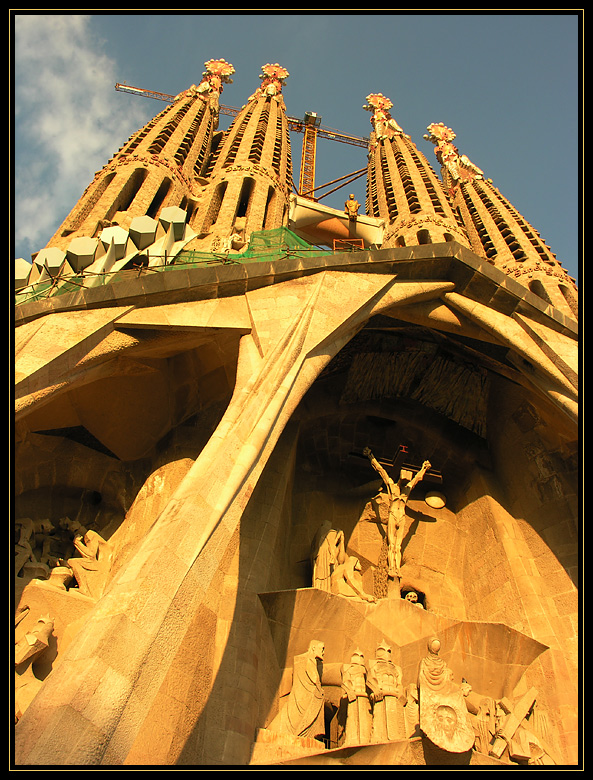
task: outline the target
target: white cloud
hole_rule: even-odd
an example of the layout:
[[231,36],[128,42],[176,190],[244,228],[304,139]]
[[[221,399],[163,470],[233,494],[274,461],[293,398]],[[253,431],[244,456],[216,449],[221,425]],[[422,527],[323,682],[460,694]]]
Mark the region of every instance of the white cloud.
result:
[[142,105],[128,104],[123,112],[121,97],[115,90],[117,62],[106,53],[106,44],[94,34],[91,15],[38,15],[16,14],[15,19],[15,245],[16,255],[27,257],[44,246],[93,178],[94,172],[103,166],[129,135],[145,123],[149,115]]

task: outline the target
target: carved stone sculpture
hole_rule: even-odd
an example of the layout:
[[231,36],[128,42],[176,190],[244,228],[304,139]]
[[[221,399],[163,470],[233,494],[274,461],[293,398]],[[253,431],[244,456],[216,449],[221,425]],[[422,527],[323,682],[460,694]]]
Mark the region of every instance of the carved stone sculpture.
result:
[[[557,763],[548,751],[547,747],[543,744],[539,738],[528,729],[521,726],[516,733],[514,738],[511,743],[510,757],[519,762],[524,763],[525,758],[528,765],[549,766],[553,766]],[[520,744],[520,748],[516,747]]]
[[474,747],[477,752],[488,755],[496,730],[495,718],[496,706],[494,701],[489,698],[485,697],[480,700],[477,713],[473,720],[475,739]]
[[15,546],[15,576],[22,576],[23,569],[26,563],[32,561],[36,561],[31,544],[31,539],[33,532],[33,521],[29,518],[21,518],[16,521],[17,530]]
[[365,666],[363,653],[357,649],[351,656],[351,663],[343,665],[341,669],[343,698],[346,705],[346,717],[344,746],[359,744],[365,744],[370,743],[372,722],[371,707],[367,685],[367,671]]
[[64,561],[73,556],[76,551],[74,544],[74,539],[77,535],[84,536],[88,530],[78,521],[65,516],[58,519],[57,525],[61,540],[62,554],[61,556]]
[[268,727],[269,731],[284,733],[299,737],[307,737],[312,738],[323,737],[325,733],[324,714],[324,695],[321,683],[324,651],[324,644],[316,640],[312,640],[307,651],[300,655],[295,656],[293,663],[293,676],[292,687],[284,706]]
[[497,702],[497,710],[498,718],[496,726],[496,735],[490,750],[490,754],[498,758],[501,757],[505,749],[510,743],[523,720],[531,710],[536,699],[537,691],[532,687],[520,700],[514,707],[505,698]]
[[239,250],[243,249],[246,245],[247,241],[246,232],[246,217],[237,217],[235,220],[230,238],[230,249]]
[[104,587],[111,563],[112,553],[112,546],[95,531],[89,530],[83,536],[79,534],[74,537],[74,546],[81,556],[68,559],[67,564],[72,570],[76,579],[81,593],[95,599],[101,595]]
[[416,485],[421,481],[431,465],[429,461],[425,461],[415,476],[408,470],[402,469],[397,483],[392,479],[373,455],[369,447],[363,450],[364,455],[368,457],[372,466],[382,478],[389,498],[389,506],[387,528],[388,552],[388,576],[394,578],[400,574],[401,562],[401,546],[405,529],[404,523],[406,506],[411,492]]
[[402,683],[402,669],[391,660],[391,648],[383,641],[377,648],[375,658],[369,662],[369,671],[367,683],[370,690],[373,709],[372,742],[383,742],[406,738],[406,728],[404,718],[404,708],[405,698]]
[[49,520],[34,521],[30,518],[21,518],[16,521],[17,531],[17,540],[15,544],[15,576],[28,580],[35,578],[44,579],[48,577],[53,560],[50,554],[51,535],[55,528]]
[[551,746],[553,738],[547,714],[541,708],[536,700],[533,705],[528,716],[527,723],[529,732],[533,739],[531,742],[532,746],[530,764],[554,764],[558,763],[554,757],[554,752]]
[[359,599],[368,602],[375,602],[374,597],[364,591],[361,573],[361,567],[359,559],[353,556],[348,556],[345,562],[337,566],[334,570],[331,576],[331,592],[336,595],[344,596],[348,598]]
[[406,699],[404,708],[405,734],[406,738],[414,737],[419,735],[419,701],[418,688],[416,684],[412,683],[406,687],[405,692]]
[[347,557],[345,552],[344,537],[343,531],[334,529],[329,521],[325,521],[318,530],[311,545],[311,558],[313,574],[313,587],[326,591],[331,593],[331,576],[337,566],[344,563]]
[[423,609],[424,605],[418,600],[418,595],[415,591],[411,590],[406,593],[404,600],[408,601],[418,607]]
[[496,727],[496,734],[488,752],[499,759],[507,746],[510,758],[517,763],[539,765],[554,765],[556,762],[552,756],[552,751],[547,744],[544,732],[541,712],[533,717],[536,701],[537,692],[535,688],[530,688],[514,706],[506,698],[497,702],[499,717]]
[[74,577],[74,573],[70,567],[66,565],[58,565],[51,569],[48,580],[43,584],[47,586],[55,587],[61,590],[67,590],[67,587]]
[[458,753],[470,750],[474,746],[475,737],[466,706],[464,688],[453,681],[453,673],[444,660],[439,657],[440,645],[438,638],[434,637],[428,640],[428,654],[420,663],[418,678],[420,730],[436,745],[449,752]]
[[33,665],[48,648],[49,640],[53,630],[54,622],[49,616],[42,616],[37,622],[34,628],[22,636],[15,645],[15,723],[22,716],[44,682],[37,678],[33,669]]

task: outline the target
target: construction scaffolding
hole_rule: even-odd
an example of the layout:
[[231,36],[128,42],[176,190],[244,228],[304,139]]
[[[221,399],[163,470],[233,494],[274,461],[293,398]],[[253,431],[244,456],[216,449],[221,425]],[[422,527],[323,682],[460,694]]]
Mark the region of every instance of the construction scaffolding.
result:
[[157,273],[189,267],[197,267],[215,264],[241,264],[257,262],[271,262],[289,258],[298,258],[333,254],[332,250],[326,250],[307,242],[285,227],[255,232],[251,236],[246,250],[240,253],[230,252],[208,252],[189,250],[182,250],[172,257],[138,253],[125,267],[114,272],[91,272],[84,270],[76,274],[57,274],[53,277],[27,286],[15,292],[15,304],[27,303],[88,288],[110,284],[130,277],[130,272],[135,272],[139,275],[145,273]]

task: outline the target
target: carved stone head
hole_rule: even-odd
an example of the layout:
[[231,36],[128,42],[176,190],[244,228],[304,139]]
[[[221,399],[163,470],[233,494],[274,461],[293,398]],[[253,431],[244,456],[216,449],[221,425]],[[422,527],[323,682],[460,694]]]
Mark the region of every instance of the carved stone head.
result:
[[352,654],[351,659],[351,663],[353,664],[360,665],[364,666],[364,656],[362,652],[358,649]]
[[316,658],[323,660],[324,654],[324,643],[320,641],[316,640],[311,640],[309,647],[309,652]]
[[439,653],[441,646],[440,640],[436,637],[431,637],[428,641],[427,645],[428,649],[431,654],[435,655]]
[[376,652],[376,658],[383,660],[390,660],[391,656],[391,647],[384,642],[378,645]]
[[436,719],[444,734],[450,739],[453,737],[457,726],[458,717],[454,709],[447,705],[441,705],[437,707],[435,714]]

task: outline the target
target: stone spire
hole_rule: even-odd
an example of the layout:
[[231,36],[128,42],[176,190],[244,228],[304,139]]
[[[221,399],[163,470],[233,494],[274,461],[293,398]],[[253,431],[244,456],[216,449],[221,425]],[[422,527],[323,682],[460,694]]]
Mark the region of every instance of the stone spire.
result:
[[424,156],[405,133],[391,115],[392,101],[379,93],[367,95],[367,103],[364,108],[372,113],[370,121],[373,127],[370,140],[367,187],[367,213],[371,216],[383,218],[387,224],[382,247],[413,245],[454,241],[469,247],[469,241],[464,228],[458,220],[440,181]]
[[209,183],[202,200],[203,204],[195,228],[200,238],[192,242],[191,248],[216,251],[227,248],[229,240],[233,249],[241,249],[252,232],[286,225],[292,178],[291,153],[288,122],[282,92],[283,84],[289,75],[287,70],[278,64],[268,64],[262,67],[261,84],[236,116],[212,157],[206,173]]
[[187,212],[189,221],[196,206],[200,190],[199,181],[209,157],[214,133],[218,125],[218,99],[224,84],[229,82],[235,68],[224,60],[209,60],[199,85],[194,85],[177,96],[173,102],[132,136],[95,177],[47,245],[66,250],[75,237],[99,237],[103,228],[115,225],[128,230],[134,218],[147,216],[157,218],[162,209],[169,205],[179,206]]
[[428,125],[426,139],[435,144],[435,154],[441,165],[442,179],[454,206],[462,218],[474,252],[487,258],[491,263],[519,281],[544,300],[572,318],[577,318],[577,290],[574,280],[568,275],[539,234],[471,161],[457,149],[453,142],[456,134],[442,123]]

